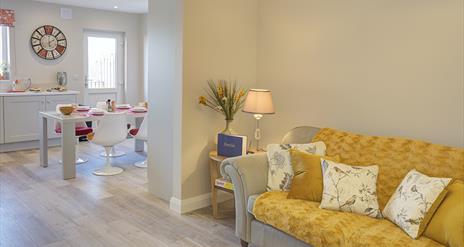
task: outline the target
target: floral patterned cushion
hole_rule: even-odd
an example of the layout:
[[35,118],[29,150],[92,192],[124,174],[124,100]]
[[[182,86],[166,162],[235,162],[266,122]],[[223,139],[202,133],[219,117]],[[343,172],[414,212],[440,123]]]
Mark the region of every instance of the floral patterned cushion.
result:
[[434,208],[433,211],[437,210],[438,205],[432,206],[436,200],[442,201],[446,193],[445,187],[451,182],[451,178],[441,178],[429,177],[413,169],[407,174],[390,199],[383,211],[383,215],[404,230],[410,237],[415,238],[419,237],[422,233],[427,223],[427,219],[430,220],[430,217],[426,217],[427,214],[431,215],[434,212],[428,212]]
[[325,156],[326,145],[322,142],[313,142],[315,143],[303,144],[269,144],[267,147],[267,153],[269,166],[268,173],[268,178],[267,191],[288,191],[290,188],[291,180],[293,176],[293,170],[291,164],[289,149],[295,149],[304,152],[314,154],[321,156]]
[[323,193],[320,208],[355,213],[370,216],[376,218],[382,218],[377,198],[376,186],[378,173],[378,166],[352,166],[323,159],[321,159],[323,178]]

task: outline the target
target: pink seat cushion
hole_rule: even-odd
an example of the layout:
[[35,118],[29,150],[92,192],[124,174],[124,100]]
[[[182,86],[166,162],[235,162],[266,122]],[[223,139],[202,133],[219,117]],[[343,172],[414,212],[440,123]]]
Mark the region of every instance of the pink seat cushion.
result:
[[[76,127],[75,130],[75,136],[84,136],[90,133],[92,133],[93,129],[89,127]],[[57,133],[62,133],[62,132],[61,128],[56,128],[55,131]]]
[[139,130],[140,129],[134,128],[136,129],[132,129],[128,132],[133,136],[136,136]]

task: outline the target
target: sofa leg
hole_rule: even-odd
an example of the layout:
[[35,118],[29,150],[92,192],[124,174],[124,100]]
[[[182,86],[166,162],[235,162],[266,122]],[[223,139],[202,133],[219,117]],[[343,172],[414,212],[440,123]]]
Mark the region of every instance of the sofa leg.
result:
[[245,240],[240,239],[241,245],[243,247],[248,247],[248,242],[244,241]]

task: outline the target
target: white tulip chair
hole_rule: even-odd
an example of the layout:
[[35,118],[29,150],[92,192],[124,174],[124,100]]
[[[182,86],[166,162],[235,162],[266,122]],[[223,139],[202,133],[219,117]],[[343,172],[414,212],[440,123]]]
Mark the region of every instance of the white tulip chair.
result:
[[[118,151],[113,147],[110,152],[109,156],[112,157],[118,157],[126,155],[126,153],[122,151]],[[97,102],[96,107],[97,109],[102,110],[106,112],[107,112],[108,108],[107,107],[107,103],[105,102]],[[107,156],[106,152],[102,152],[101,151],[100,156],[105,157]]]
[[[147,142],[148,133],[147,135],[148,115],[148,113],[147,113],[144,118],[140,126],[140,128],[131,129],[129,132],[134,138],[145,142],[146,144]],[[143,168],[147,168],[147,159],[145,159],[145,160],[137,162],[134,164],[136,167]]]
[[[75,148],[76,158],[76,164],[81,164],[87,162],[88,160],[79,157],[78,155],[79,151],[78,152],[79,142],[79,137],[81,136],[85,136],[93,131],[92,128],[88,127],[85,122],[76,122],[75,124],[75,128],[76,144]],[[55,121],[55,133],[60,134],[62,133],[62,127],[60,122]],[[64,106],[68,106],[71,104],[57,104],[56,108],[56,112],[60,114],[60,107]],[[62,163],[61,159],[58,163]]]
[[106,158],[106,163],[104,168],[92,172],[96,175],[103,176],[107,176],[116,175],[122,173],[123,169],[119,167],[112,166],[109,153],[110,154],[112,147],[117,144],[123,142],[127,137],[127,123],[126,112],[120,113],[106,113],[101,120],[100,119],[98,125],[96,128],[94,133],[88,135],[89,141],[95,144],[103,146],[105,148]]

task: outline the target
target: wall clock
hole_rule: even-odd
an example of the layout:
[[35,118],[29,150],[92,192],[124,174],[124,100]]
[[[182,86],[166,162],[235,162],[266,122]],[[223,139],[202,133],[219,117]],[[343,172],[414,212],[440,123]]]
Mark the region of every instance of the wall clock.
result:
[[67,46],[67,42],[66,38],[64,34],[61,30],[56,27],[49,25],[45,25],[38,28],[32,33],[31,40],[31,45],[34,51],[40,58],[48,60],[52,60],[56,59],[60,57],[65,53]]

